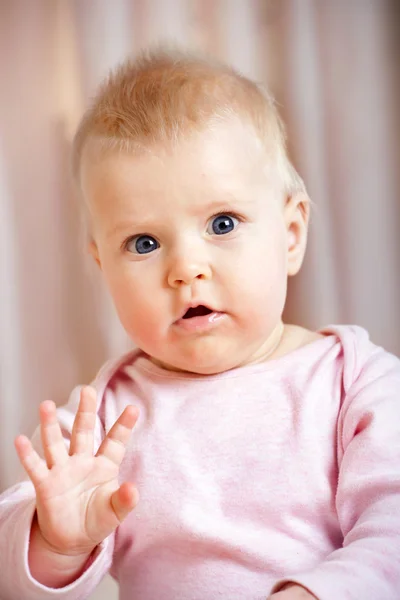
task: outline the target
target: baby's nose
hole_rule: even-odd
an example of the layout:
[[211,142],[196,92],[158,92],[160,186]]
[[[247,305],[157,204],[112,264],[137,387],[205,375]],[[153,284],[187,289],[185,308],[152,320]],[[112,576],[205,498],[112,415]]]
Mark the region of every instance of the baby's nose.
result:
[[195,257],[185,256],[184,255],[180,257],[176,257],[172,264],[168,274],[168,284],[172,287],[176,288],[185,285],[191,285],[195,279],[205,279],[203,280],[211,279],[212,271],[208,262]]

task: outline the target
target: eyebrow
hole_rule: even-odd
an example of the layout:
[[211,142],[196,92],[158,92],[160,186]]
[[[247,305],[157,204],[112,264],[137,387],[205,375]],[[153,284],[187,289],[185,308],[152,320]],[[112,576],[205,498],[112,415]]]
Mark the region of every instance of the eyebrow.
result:
[[[240,212],[251,205],[255,204],[250,200],[240,200],[236,197],[232,196],[231,199],[227,198],[225,201],[217,200],[212,201],[206,204],[201,205],[197,212],[201,212],[213,214],[217,214],[225,211],[228,212]],[[109,238],[115,235],[121,231],[128,230],[134,228],[139,228],[144,231],[153,227],[157,219],[146,218],[142,219],[138,219],[134,221],[132,220],[122,223],[118,223],[111,229],[107,232],[106,237]]]
[[117,234],[121,231],[132,229],[132,227],[136,227],[138,223],[134,222],[125,222],[123,223],[119,223],[107,231],[106,236],[107,239],[112,237]]

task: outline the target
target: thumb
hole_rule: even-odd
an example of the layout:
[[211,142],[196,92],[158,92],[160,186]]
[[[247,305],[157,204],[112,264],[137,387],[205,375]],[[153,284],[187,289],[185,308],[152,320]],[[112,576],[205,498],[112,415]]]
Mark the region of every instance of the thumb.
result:
[[139,494],[137,489],[132,482],[124,482],[111,496],[111,505],[119,521],[122,522],[136,506],[139,500]]

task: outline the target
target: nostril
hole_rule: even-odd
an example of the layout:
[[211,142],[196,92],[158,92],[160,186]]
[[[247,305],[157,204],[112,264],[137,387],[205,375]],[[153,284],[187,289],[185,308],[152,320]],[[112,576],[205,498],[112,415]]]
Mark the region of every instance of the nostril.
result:
[[211,313],[211,309],[207,308],[206,306],[200,305],[199,306],[190,308],[188,310],[183,317],[185,319],[191,318],[199,316],[204,316]]

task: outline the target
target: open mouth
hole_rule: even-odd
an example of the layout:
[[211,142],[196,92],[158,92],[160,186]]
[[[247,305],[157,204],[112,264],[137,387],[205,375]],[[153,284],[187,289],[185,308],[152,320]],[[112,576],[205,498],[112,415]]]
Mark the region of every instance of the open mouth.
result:
[[212,313],[213,311],[207,307],[203,305],[198,305],[200,306],[193,307],[188,309],[182,318],[185,319],[189,319],[194,317],[205,316]]

